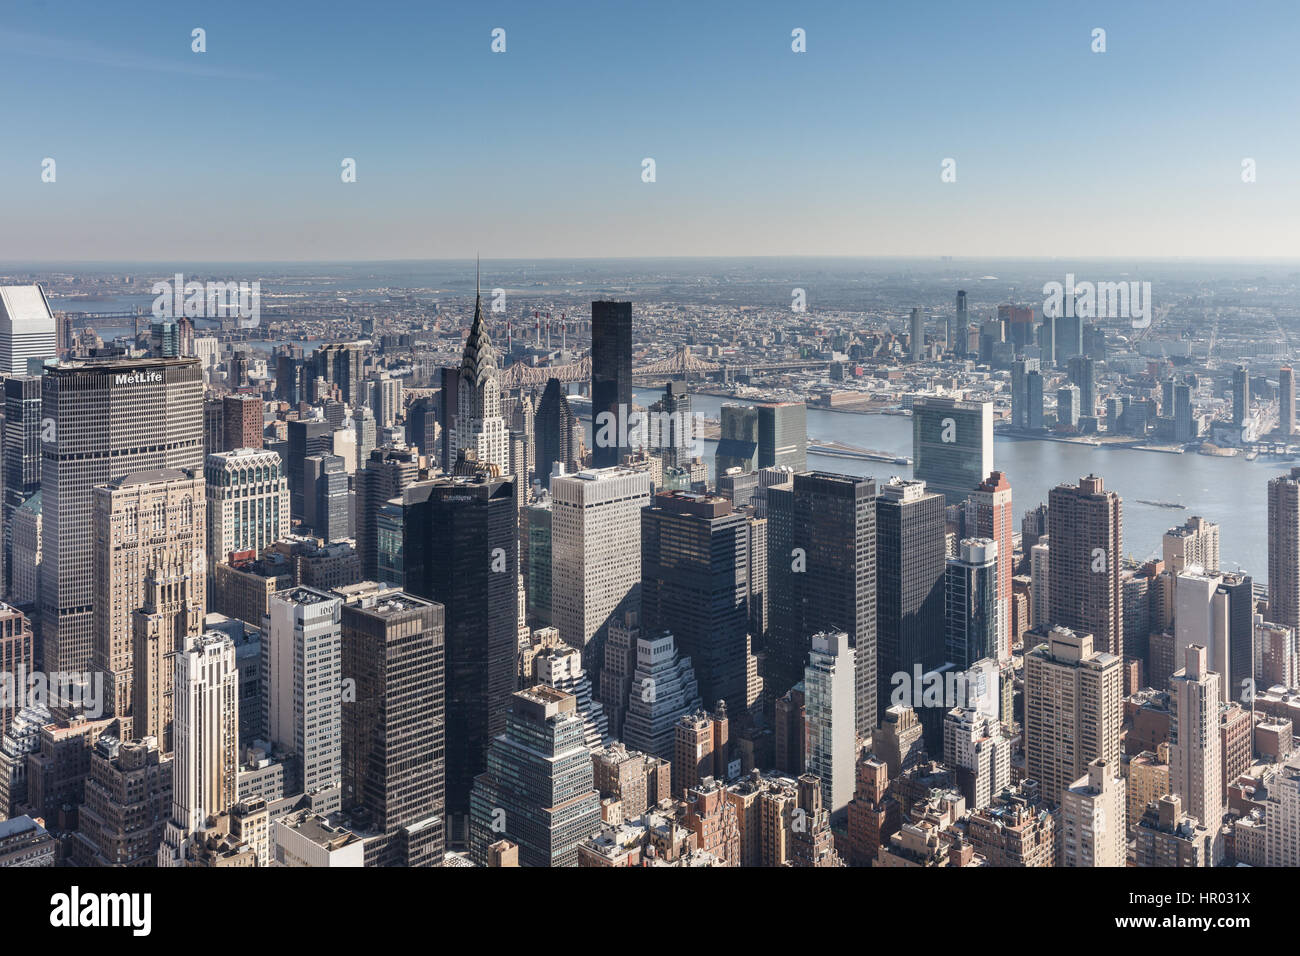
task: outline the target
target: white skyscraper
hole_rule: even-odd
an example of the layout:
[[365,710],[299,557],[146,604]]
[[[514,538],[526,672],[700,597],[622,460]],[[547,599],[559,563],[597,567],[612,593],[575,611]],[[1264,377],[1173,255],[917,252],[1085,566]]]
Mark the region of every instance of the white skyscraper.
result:
[[641,510],[650,503],[650,473],[619,466],[554,477],[551,482],[552,622],[566,643],[584,650],[584,657],[589,657],[588,644],[604,638],[603,628],[616,612],[639,609],[641,570]]
[[38,285],[20,285],[16,286],[0,286],[0,375],[27,375],[27,359],[51,359],[56,357],[56,324],[42,287]]
[[944,725],[944,761],[954,767],[971,771],[973,798],[969,808],[976,810],[988,807],[996,796],[1012,784],[1011,771],[1011,743],[1003,733],[998,719],[975,709],[955,708],[946,715]]
[[159,867],[181,865],[185,845],[192,833],[203,828],[207,818],[225,812],[237,802],[239,680],[234,643],[220,632],[208,632],[200,637],[190,637],[176,657],[175,702],[175,757],[173,763],[173,810],[158,857]]
[[1213,842],[1213,852],[1206,856],[1216,864],[1223,859],[1223,848],[1219,830],[1225,810],[1220,729],[1220,675],[1209,669],[1207,652],[1205,646],[1193,645],[1185,649],[1185,667],[1175,672],[1169,681],[1173,718],[1171,725],[1170,790],[1179,796],[1186,811],[1206,827]]
[[842,816],[854,793],[856,768],[856,724],[854,648],[850,647],[848,635],[842,632],[812,635],[808,664],[804,671],[805,715],[805,769],[820,778],[824,802],[833,819]]
[[674,726],[681,715],[701,709],[697,681],[689,658],[679,657],[672,634],[663,633],[649,637],[637,637],[635,650],[636,661],[630,684],[622,736],[628,748],[661,757],[672,758],[674,746]]
[[341,599],[310,588],[299,587],[272,594],[263,629],[262,644],[266,734],[271,742],[297,755],[302,769],[301,791],[314,797],[314,809],[325,814],[341,808],[342,761],[341,744]]

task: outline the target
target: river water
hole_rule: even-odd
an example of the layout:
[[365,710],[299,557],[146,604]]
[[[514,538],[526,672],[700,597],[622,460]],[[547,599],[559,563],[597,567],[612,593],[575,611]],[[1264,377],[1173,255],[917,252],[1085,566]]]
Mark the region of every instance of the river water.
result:
[[[1291,463],[1277,460],[1209,457],[1191,453],[1181,455],[1123,449],[1097,448],[1050,441],[1020,440],[996,436],[994,450],[994,467],[1005,472],[1012,486],[1017,531],[1022,513],[1047,499],[1050,488],[1094,472],[1104,478],[1106,489],[1118,491],[1123,500],[1124,552],[1140,559],[1160,555],[1162,534],[1195,513],[1220,524],[1221,565],[1228,570],[1243,569],[1262,583],[1267,576],[1267,481],[1287,470]],[[844,413],[809,407],[806,417],[809,440],[835,440],[859,447],[910,457],[912,453],[911,417]],[[809,468],[886,479],[892,475],[911,477],[911,466],[808,454]],[[692,394],[692,410],[716,419],[722,404],[733,399]],[[660,396],[659,389],[635,389],[636,402],[647,407]],[[1138,499],[1183,503],[1187,511],[1141,504]],[[712,473],[713,442],[706,443]]]

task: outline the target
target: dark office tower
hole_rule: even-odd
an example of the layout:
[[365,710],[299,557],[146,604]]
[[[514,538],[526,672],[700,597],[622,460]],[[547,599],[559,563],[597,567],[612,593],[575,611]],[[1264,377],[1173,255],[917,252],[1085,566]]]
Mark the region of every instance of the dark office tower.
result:
[[354,407],[365,403],[362,368],[363,364],[363,352],[360,343],[336,343],[319,347],[313,354],[316,377],[338,386],[342,400],[347,405]]
[[1161,396],[1160,411],[1162,416],[1168,418],[1173,418],[1174,400],[1174,388],[1175,380],[1173,377],[1161,381]]
[[[794,630],[785,636],[797,650],[797,658],[805,665],[812,635],[832,627],[847,633],[855,644],[855,728],[860,737],[870,736],[877,714],[876,555],[876,483],[873,479],[817,472],[794,475],[793,490],[793,555],[787,553],[780,558],[787,567],[794,565],[788,577],[793,591],[792,603],[799,619]],[[789,687],[775,688],[774,693],[782,693]]]
[[515,682],[518,629],[518,545],[516,499],[513,481],[489,477],[482,472],[474,476],[445,477],[413,484],[402,492],[402,555],[406,591],[444,605],[446,630],[446,803],[448,843],[463,844],[466,839],[465,821],[473,778],[484,770],[487,749],[493,737],[505,731],[505,719]]
[[1249,375],[1245,367],[1239,365],[1234,369],[1233,376],[1232,390],[1233,424],[1240,427],[1245,424],[1246,419],[1249,414],[1251,398]]
[[4,383],[3,476],[3,594],[9,597],[13,579],[13,539],[12,522],[14,513],[41,488],[41,426],[42,406],[40,377],[20,375],[7,378]]
[[1003,323],[1005,331],[1005,340],[1013,345],[1015,353],[1019,353],[1032,342],[1034,313],[1032,308],[1013,305],[1003,305],[998,308],[999,321]]
[[285,402],[292,406],[296,406],[305,400],[306,393],[303,380],[304,363],[302,357],[281,353],[276,358],[275,385],[274,397],[279,401]]
[[1084,325],[1082,334],[1083,340],[1083,353],[1096,361],[1105,361],[1106,355],[1105,330],[1095,323],[1088,323]]
[[287,471],[290,495],[290,512],[291,520],[303,521],[308,513],[306,495],[316,491],[306,487],[305,462],[309,456],[333,454],[333,427],[326,421],[312,420],[288,421],[287,435],[288,446]]
[[230,450],[225,446],[224,435],[224,403],[218,399],[205,399],[203,403],[203,427],[205,456]]
[[958,358],[964,358],[967,352],[968,323],[967,306],[967,293],[963,290],[958,290],[956,298],[956,308],[953,323],[949,330],[948,339],[949,348]]
[[222,398],[223,440],[223,451],[231,451],[243,448],[262,449],[264,422],[263,404],[260,396],[250,395],[229,395]]
[[313,531],[327,543],[353,537],[349,501],[349,481],[343,457],[334,455],[324,455],[321,470],[315,482],[316,504]]
[[1043,397],[1044,393],[1043,377],[1040,371],[1036,369],[1026,373],[1026,427],[1032,430],[1042,429],[1044,425],[1043,417],[1044,403]]
[[1096,415],[1095,361],[1085,355],[1077,355],[1070,359],[1068,365],[1070,382],[1079,388],[1079,417],[1090,417]]
[[552,377],[547,382],[535,414],[535,473],[543,489],[549,489],[551,474],[555,463],[563,464],[566,474],[577,471],[577,462],[572,443],[576,418],[572,412],[560,382]]
[[[1030,392],[1029,373],[1039,370],[1039,360],[1035,358],[1023,359],[1013,361],[1011,370],[1012,398],[1012,426],[1016,428],[1030,428],[1032,402]],[[1038,416],[1041,421],[1041,391]],[[1039,377],[1039,387],[1041,390],[1041,376]]]
[[790,467],[796,472],[807,470],[807,448],[806,405],[802,402],[765,403],[757,407],[758,451],[757,468],[776,467]]
[[1061,484],[1050,491],[1048,518],[1051,558],[1049,564],[1050,621],[1044,624],[1069,628],[1079,633],[1092,634],[1099,650],[1123,658],[1123,617],[1121,572],[1122,546],[1122,503],[1118,493],[1105,491],[1101,477],[1091,475],[1080,479],[1078,486]]
[[1215,609],[1226,608],[1226,648],[1228,660],[1227,673],[1224,677],[1228,699],[1241,699],[1244,681],[1253,677],[1254,610],[1253,583],[1251,576],[1238,573],[1225,573],[1217,587],[1213,605]]
[[83,673],[92,670],[94,579],[91,542],[93,488],[130,474],[164,468],[186,470],[200,475],[203,463],[203,378],[198,358],[113,358],[81,360],[47,368],[42,379],[42,420],[47,423],[49,441],[42,441],[42,578],[41,596],[43,664],[44,670]]
[[391,499],[399,497],[402,491],[418,479],[419,467],[417,452],[414,448],[387,446],[372,450],[368,459],[355,475],[356,545],[361,564],[362,580],[379,581],[377,527],[379,510]]
[[248,352],[242,349],[236,349],[231,353],[228,365],[227,385],[231,388],[241,388],[249,385],[248,368]]
[[397,590],[378,587],[349,596],[342,608],[342,677],[353,682],[354,693],[342,703],[342,777],[344,809],[366,811],[370,828],[388,835],[376,865],[407,866],[438,866],[442,861],[444,841],[445,624],[443,607]]
[[677,492],[660,492],[641,513],[641,622],[646,631],[670,631],[681,654],[691,658],[703,700],[725,700],[735,713],[746,710],[746,686],[749,573],[749,524],[745,514],[733,511],[730,502],[724,498]]
[[1300,631],[1300,467],[1293,466],[1288,474],[1271,479],[1268,485],[1268,621]]
[[1038,342],[1041,352],[1041,360],[1044,365],[1049,367],[1057,365],[1056,353],[1057,325],[1058,319],[1054,316],[1044,314],[1042,323],[1038,327],[1037,334]]
[[721,475],[731,468],[739,468],[744,472],[756,471],[758,467],[759,447],[759,431],[758,412],[756,406],[740,403],[725,403],[720,408],[719,429],[719,440],[715,452],[715,472]]
[[979,329],[979,352],[978,359],[980,364],[991,364],[996,346],[1004,341],[1005,328],[1003,323],[995,319],[983,323]]
[[[631,448],[620,442],[626,426],[619,427],[632,407],[632,302],[593,301],[592,306],[592,365],[593,463],[596,468],[618,465]],[[602,440],[601,422],[606,423],[605,436],[613,440]]]
[[1040,503],[1037,507],[1026,511],[1022,517],[1022,538],[1021,549],[1027,555],[1031,548],[1038,543],[1040,539],[1048,534],[1048,509],[1046,505]]
[[455,436],[460,376],[460,366],[456,367],[443,367],[439,369],[441,387],[439,391],[439,422],[441,429],[441,438],[439,452],[442,472],[452,474],[456,456],[455,447]]
[[961,541],[959,556],[947,560],[946,579],[944,591],[946,604],[945,659],[961,671],[968,670],[975,662],[985,659],[997,660],[1000,655],[997,598],[997,575],[998,551],[996,542],[986,538],[969,538]]
[[693,438],[691,412],[691,397],[685,382],[672,380],[665,384],[663,397],[651,406],[651,442],[653,450],[659,452],[665,466],[670,467],[687,464],[691,456],[691,442]]
[[418,454],[426,456],[432,464],[437,454],[436,432],[438,396],[429,396],[414,400],[406,408],[406,443],[418,450]]
[[909,326],[909,354],[912,362],[921,362],[924,356],[924,314],[920,308],[913,308],[910,315]]
[[1082,328],[1083,322],[1076,312],[1072,315],[1062,315],[1057,317],[1055,321],[1056,355],[1056,363],[1060,365],[1066,363],[1074,356],[1084,354]]
[[1194,418],[1191,391],[1191,386],[1185,382],[1176,382],[1173,387],[1173,412],[1175,441],[1180,442],[1186,442],[1193,441],[1197,436],[1197,424]]
[[594,788],[594,768],[590,750],[586,745],[586,727],[575,696],[542,684],[512,695],[504,733],[492,742],[485,772],[473,782],[470,851],[475,863],[486,866],[488,845],[506,838],[518,846],[518,864],[529,867],[578,866],[579,844],[601,827],[600,793]]
[[[943,664],[944,582],[946,551],[944,496],[927,491],[923,481],[894,478],[880,486],[876,504],[876,632],[879,688],[891,688],[894,673],[911,674],[914,665],[920,663],[925,673]],[[888,703],[887,693],[878,693],[874,723],[878,724]]]
[[947,504],[961,504],[993,469],[993,411],[991,402],[969,402],[946,398],[916,398],[912,404],[914,477],[924,481],[930,491],[944,494]]

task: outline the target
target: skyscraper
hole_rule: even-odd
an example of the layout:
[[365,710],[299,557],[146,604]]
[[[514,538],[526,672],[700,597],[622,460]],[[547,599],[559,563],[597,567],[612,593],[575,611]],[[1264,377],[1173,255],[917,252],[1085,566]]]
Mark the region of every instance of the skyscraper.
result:
[[757,406],[758,468],[787,467],[798,473],[807,469],[807,448],[806,405],[802,402],[763,403]]
[[[690,659],[679,655],[673,636],[667,632],[645,636],[632,625],[620,631],[622,624],[611,624],[615,636],[630,642],[634,657],[634,666],[628,686],[628,695],[623,708],[622,737],[629,748],[664,758],[673,757],[675,723],[681,716],[702,709],[696,676]],[[615,693],[622,687],[622,682],[602,683]]]
[[746,668],[748,652],[749,524],[745,514],[733,511],[728,499],[677,492],[661,492],[640,512],[641,562],[641,625],[651,631],[671,631],[681,652],[693,660],[702,697],[707,701],[725,700],[735,714],[746,709]]
[[1012,579],[1014,572],[1014,518],[1011,486],[1004,472],[994,471],[982,481],[968,497],[966,503],[965,528],[967,536],[991,539],[997,544],[997,600],[999,639],[995,656],[1001,662],[1009,661],[1012,653],[1011,606]]
[[552,377],[547,382],[537,408],[535,419],[535,462],[536,476],[544,490],[549,488],[553,466],[557,463],[563,465],[566,472],[577,471],[577,459],[576,450],[572,444],[574,425],[577,420],[570,407],[560,382]]
[[159,850],[159,866],[177,866],[189,835],[203,827],[208,816],[225,812],[237,801],[239,687],[234,644],[224,634],[210,632],[189,639],[176,657],[175,698],[175,730],[176,750],[173,765],[173,807],[163,846]]
[[235,451],[216,453],[208,456],[204,468],[207,509],[207,554],[210,574],[217,563],[227,559],[231,552],[250,550],[260,554],[276,542],[288,536],[290,526],[288,482],[279,453],[245,448]]
[[912,362],[921,362],[924,356],[924,314],[920,308],[913,308],[910,313],[909,328],[909,353]]
[[1279,423],[1278,430],[1281,436],[1286,439],[1295,434],[1296,407],[1295,402],[1296,395],[1294,373],[1290,366],[1283,366],[1279,372]]
[[263,447],[263,404],[259,395],[228,395],[222,397],[223,446],[222,450],[228,451],[245,448],[259,449]]
[[1078,413],[1080,417],[1094,417],[1096,413],[1096,376],[1094,360],[1086,355],[1075,355],[1068,362],[1070,382],[1079,388],[1079,400]]
[[1244,425],[1250,411],[1251,398],[1249,373],[1245,366],[1238,365],[1234,368],[1232,383],[1232,418],[1233,424],[1239,427]]
[[578,845],[600,826],[600,793],[595,789],[591,750],[586,746],[584,724],[572,695],[541,685],[512,694],[505,732],[493,741],[487,756],[487,770],[476,778],[471,798],[470,846],[473,857],[482,865],[488,845],[506,837],[518,845],[521,866],[577,866]]
[[481,311],[481,297],[476,291],[475,311],[469,334],[466,340],[457,381],[457,398],[452,461],[463,452],[476,452],[478,463],[499,465],[501,474],[509,473],[511,465],[506,425],[502,416],[501,397],[495,354]]
[[1098,757],[1088,763],[1085,773],[1062,793],[1062,864],[1069,867],[1124,867],[1126,855],[1126,781],[1118,773],[1117,760]]
[[1204,824],[1212,836],[1213,849],[1212,858],[1216,865],[1223,857],[1223,846],[1218,834],[1225,810],[1226,795],[1223,790],[1221,741],[1219,733],[1221,696],[1220,675],[1209,670],[1206,648],[1197,644],[1186,648],[1185,665],[1170,678],[1170,695],[1174,718],[1171,724],[1170,787],[1172,792],[1180,797],[1187,812]]
[[300,420],[288,422],[287,432],[288,452],[286,460],[288,483],[290,495],[290,515],[292,520],[303,521],[314,507],[308,508],[309,496],[315,496],[315,487],[309,487],[306,473],[307,457],[332,454],[333,446],[333,426],[325,420]]
[[1192,516],[1182,525],[1169,530],[1163,537],[1163,559],[1166,569],[1175,575],[1181,573],[1190,566],[1195,565],[1210,573],[1219,572],[1219,525],[1198,516]]
[[41,590],[43,659],[46,670],[86,673],[93,657],[93,621],[94,587],[91,556],[86,546],[87,531],[91,527],[92,488],[129,474],[160,468],[187,470],[199,475],[203,465],[202,373],[197,359],[113,359],[84,360],[48,367],[42,379],[43,419],[50,425],[42,445],[43,583]]
[[1268,486],[1268,566],[1269,620],[1300,632],[1300,467],[1293,466],[1287,474],[1270,479]]
[[925,481],[930,491],[943,494],[947,504],[959,504],[993,471],[993,410],[991,402],[967,402],[949,398],[921,397],[913,400],[913,477]]
[[759,433],[758,410],[754,405],[729,402],[720,407],[719,441],[715,453],[715,471],[719,476],[732,468],[739,468],[743,472],[757,471],[759,454]]
[[56,357],[56,324],[42,286],[38,285],[0,286],[0,375],[27,375],[29,360],[48,360]]
[[1026,776],[1039,782],[1043,798],[1050,803],[1061,804],[1063,793],[1087,772],[1089,762],[1101,757],[1110,768],[1120,768],[1123,687],[1121,661],[1116,655],[1094,650],[1092,635],[1054,626],[1045,636],[1047,640],[1025,654],[1025,730]]
[[125,475],[93,490],[94,639],[93,660],[95,670],[103,675],[107,712],[117,716],[127,739],[153,736],[166,753],[172,750],[174,654],[189,638],[201,636],[206,602],[204,481],[193,473],[162,469]]
[[974,663],[983,659],[997,659],[1000,645],[997,587],[998,544],[989,538],[970,538],[960,541],[960,556],[947,559],[945,596],[946,604],[946,659],[960,670],[968,670]]
[[443,604],[445,616],[446,744],[446,831],[449,844],[464,843],[471,782],[483,770],[490,739],[505,730],[505,715],[515,683],[518,630],[518,545],[516,499],[512,482],[480,475],[440,478],[411,485],[402,494],[404,589],[413,595]]
[[[895,673],[909,673],[918,662],[926,673],[944,663],[945,506],[943,496],[927,491],[924,481],[894,478],[880,486],[876,504],[876,627],[878,688],[888,688]],[[872,715],[872,727],[882,719],[887,695],[877,690],[877,712]]]
[[342,776],[344,809],[367,811],[375,829],[390,835],[380,859],[381,865],[430,866],[441,864],[444,843],[445,733],[445,636],[443,607],[397,590],[378,587],[351,594],[341,608],[342,670],[344,679],[354,681],[354,695],[342,704]]
[[641,578],[641,510],[650,503],[650,473],[621,466],[583,471],[551,481],[552,622],[565,642],[584,651],[584,667],[598,672],[602,656],[602,643],[609,622],[629,610],[639,610]]
[[824,803],[834,820],[842,819],[849,803],[853,798],[857,759],[854,650],[849,645],[849,636],[843,632],[822,632],[811,637],[809,659],[804,676],[806,769],[820,779]]
[[263,691],[266,704],[264,728],[270,742],[295,756],[294,791],[311,796],[316,812],[327,813],[340,809],[342,777],[341,729],[341,599],[304,586],[272,594],[261,641]]
[[854,650],[856,732],[865,739],[876,722],[877,669],[876,482],[870,479],[820,472],[795,474],[791,491],[769,497],[770,521],[781,530],[775,535],[769,534],[769,577],[775,568],[780,572],[772,583],[773,593],[789,590],[773,610],[773,645],[768,650],[772,696],[780,696],[802,677],[812,635],[825,630],[845,631]]
[[41,420],[42,416],[41,381],[39,376],[17,375],[4,380],[4,427],[0,467],[3,483],[3,587],[5,596],[9,598],[13,580],[13,515],[41,488]]
[[417,451],[409,447],[386,446],[372,450],[369,457],[354,475],[356,508],[356,545],[361,561],[362,580],[378,580],[378,515],[381,508],[391,499],[400,497],[402,491],[420,477]]
[[626,432],[625,420],[632,407],[632,302],[592,301],[592,371],[593,463],[596,468],[618,465],[630,450],[623,437]]
[[949,348],[958,358],[965,358],[968,350],[968,334],[969,322],[967,312],[967,293],[963,290],[959,290],[956,295],[956,305],[953,323],[949,331],[948,342]]
[[1080,479],[1078,485],[1059,485],[1050,491],[1048,516],[1051,557],[1049,566],[1051,610],[1050,623],[1092,635],[1099,650],[1123,658],[1123,620],[1121,572],[1122,547],[1122,503],[1117,493],[1105,491],[1101,477],[1091,475]]

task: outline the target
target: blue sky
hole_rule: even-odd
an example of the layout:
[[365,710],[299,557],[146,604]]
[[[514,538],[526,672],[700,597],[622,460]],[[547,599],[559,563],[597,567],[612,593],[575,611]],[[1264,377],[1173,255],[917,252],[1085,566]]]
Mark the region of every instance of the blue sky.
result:
[[[0,29],[0,100],[7,123],[0,154],[0,260],[342,260],[483,256],[840,255],[1300,257],[1299,7],[1287,2],[990,3],[495,2],[105,3],[8,0]],[[339,181],[344,157],[357,160],[357,183]],[[190,51],[194,27],[206,29],[207,53]],[[807,31],[807,53],[790,51],[795,26]],[[655,158],[657,182],[641,182],[642,158]],[[56,160],[57,182],[40,182],[44,157]],[[957,182],[940,182],[940,163],[957,161]],[[1106,29],[1106,53],[1090,50],[1093,28]],[[1257,182],[1240,181],[1245,157],[1257,161]],[[489,49],[495,27],[506,29],[506,53]]]

